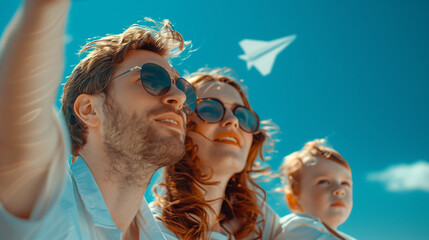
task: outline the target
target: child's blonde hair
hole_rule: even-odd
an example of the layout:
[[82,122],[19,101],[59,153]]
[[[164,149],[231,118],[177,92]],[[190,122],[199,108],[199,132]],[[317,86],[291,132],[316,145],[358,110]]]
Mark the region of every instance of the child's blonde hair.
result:
[[350,170],[350,167],[347,161],[336,151],[332,148],[327,146],[327,142],[326,139],[315,139],[315,140],[307,142],[303,148],[299,151],[292,153],[285,157],[282,165],[280,169],[282,178],[285,184],[284,191],[288,194],[298,195],[300,191],[300,184],[302,168],[305,165],[314,165],[318,159],[325,159],[333,161],[341,165]]

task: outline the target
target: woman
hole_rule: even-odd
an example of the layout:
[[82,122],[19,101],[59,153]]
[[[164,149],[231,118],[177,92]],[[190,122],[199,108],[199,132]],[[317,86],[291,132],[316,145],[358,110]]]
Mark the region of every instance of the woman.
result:
[[264,144],[268,137],[267,131],[259,128],[259,118],[251,109],[248,99],[239,84],[231,78],[221,73],[223,69],[218,69],[209,73],[199,72],[188,80],[195,88],[198,100],[195,112],[188,116],[186,144],[186,153],[183,159],[164,170],[162,183],[158,185],[156,189],[162,188],[164,192],[158,198],[154,212],[162,223],[161,227],[168,239],[273,239],[281,230],[278,222],[279,218],[265,202],[266,195],[264,190],[251,178],[251,173],[261,173],[265,169],[259,169],[256,160],[259,156],[264,161],[262,154]]

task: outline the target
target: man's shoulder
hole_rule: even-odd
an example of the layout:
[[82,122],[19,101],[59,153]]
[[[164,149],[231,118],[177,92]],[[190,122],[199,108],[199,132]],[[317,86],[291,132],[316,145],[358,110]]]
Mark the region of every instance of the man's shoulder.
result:
[[139,217],[138,219],[140,224],[139,228],[140,234],[145,237],[143,239],[161,239],[159,240],[166,239],[167,230],[160,221],[160,220],[155,217],[156,216],[155,212],[160,211],[160,209],[156,210],[156,206],[152,203],[148,204],[144,197],[140,209]]
[[162,214],[162,210],[156,202],[151,202],[148,204],[147,205],[154,216],[158,216]]

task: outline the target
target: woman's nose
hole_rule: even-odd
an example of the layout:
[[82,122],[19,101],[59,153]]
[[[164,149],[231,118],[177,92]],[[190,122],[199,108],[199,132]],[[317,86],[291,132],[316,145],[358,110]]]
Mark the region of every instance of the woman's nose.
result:
[[234,115],[232,111],[227,109],[225,113],[225,115],[222,121],[222,126],[226,127],[231,126],[235,127],[233,128],[238,128],[239,124],[238,118]]

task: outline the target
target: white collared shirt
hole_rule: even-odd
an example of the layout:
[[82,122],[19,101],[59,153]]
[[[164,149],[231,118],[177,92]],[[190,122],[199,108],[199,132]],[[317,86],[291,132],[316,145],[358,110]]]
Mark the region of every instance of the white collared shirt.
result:
[[[112,219],[98,186],[93,177],[91,172],[83,159],[79,157],[74,164],[58,164],[54,167],[51,167],[49,175],[54,176],[61,176],[58,178],[48,178],[47,185],[53,181],[63,182],[57,191],[50,191],[57,194],[50,194],[50,199],[45,198],[43,202],[53,203],[45,211],[39,209],[45,206],[38,201],[33,211],[41,213],[40,217],[32,218],[26,220],[18,218],[10,214],[0,205],[0,233],[1,239],[31,239],[50,240],[61,239],[74,240],[109,239],[120,240],[123,234],[121,230],[117,228]],[[139,228],[140,240],[147,239],[161,240],[165,238],[157,225],[145,199],[144,200],[136,217]],[[60,171],[66,171],[65,177],[60,177],[65,175]],[[39,196],[39,199],[47,196]]]

